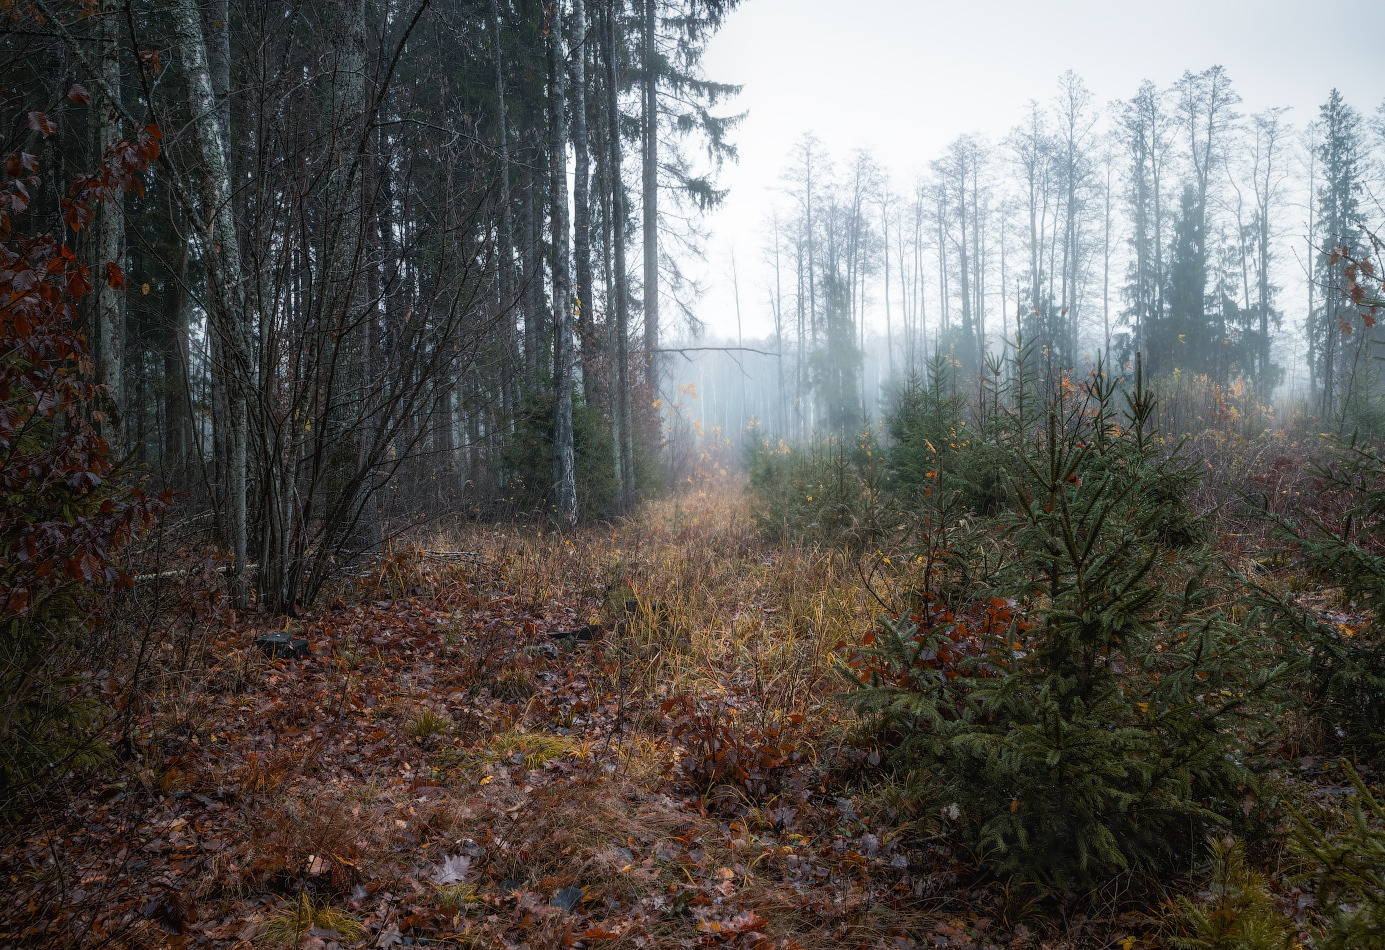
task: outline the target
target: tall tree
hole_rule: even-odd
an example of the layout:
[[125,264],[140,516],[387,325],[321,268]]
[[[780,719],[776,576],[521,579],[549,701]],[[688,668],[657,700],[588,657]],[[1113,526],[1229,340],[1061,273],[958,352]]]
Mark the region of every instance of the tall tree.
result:
[[211,332],[224,362],[219,370],[225,386],[226,438],[219,448],[218,471],[224,474],[226,509],[222,514],[227,546],[231,552],[236,602],[244,602],[244,582],[248,545],[247,501],[248,435],[247,399],[252,367],[244,312],[246,297],[242,281],[240,246],[232,210],[229,168],[217,118],[219,112],[213,91],[198,5],[192,0],[173,0],[170,10],[181,63],[181,73],[187,105],[192,116],[191,133],[199,164],[199,200],[195,222],[210,285]]
[[587,114],[587,60],[591,45],[588,41],[589,27],[584,0],[573,0],[569,21],[571,33],[571,137],[575,162],[573,196],[575,292],[579,335],[583,342],[584,378],[589,370],[595,372],[595,364],[586,350],[596,342],[590,328],[594,319],[591,237],[590,163],[591,159]]
[[642,178],[643,240],[644,346],[650,373],[655,371],[655,352],[659,346],[660,315],[659,278],[659,110],[658,81],[662,66],[658,49],[659,0],[642,0],[642,61],[641,80],[642,108],[642,147],[641,160]]
[[[100,203],[96,210],[96,251],[100,268],[96,282],[95,358],[98,381],[107,389],[112,414],[102,430],[119,455],[124,442],[122,431],[127,404],[124,391],[125,311],[123,296],[123,273],[125,269],[125,230],[124,195],[122,191],[112,199]],[[120,100],[121,76],[119,31],[122,5],[118,0],[102,0],[97,28],[99,39],[99,64],[102,80],[97,98],[99,151],[104,157],[122,138],[123,114]]]
[[554,313],[554,394],[553,477],[558,524],[569,527],[575,524],[578,516],[575,477],[572,376],[573,368],[573,319],[569,262],[568,203],[566,150],[567,140],[566,107],[564,90],[565,62],[562,0],[557,0],[550,9],[550,22],[548,26],[550,217],[552,241],[552,302]]
[[1360,198],[1363,187],[1361,115],[1334,88],[1320,110],[1321,138],[1316,150],[1320,179],[1314,198],[1316,214],[1314,237],[1317,248],[1312,279],[1320,291],[1322,303],[1310,316],[1309,334],[1315,356],[1320,412],[1324,419],[1342,423],[1347,412],[1355,409],[1367,386],[1366,344],[1371,336],[1355,317],[1354,308],[1341,292],[1348,259],[1361,256],[1363,240],[1360,217]]
[[1229,135],[1239,117],[1234,108],[1240,102],[1223,67],[1216,65],[1200,73],[1185,72],[1176,87],[1179,118],[1182,128],[1188,166],[1188,178],[1180,205],[1177,241],[1182,255],[1176,276],[1171,270],[1171,318],[1178,327],[1178,337],[1193,348],[1186,364],[1205,370],[1219,364],[1213,356],[1226,338],[1208,320],[1206,277],[1209,271],[1208,233],[1210,228],[1209,201],[1217,175],[1225,160]]
[[1129,233],[1130,260],[1124,292],[1127,307],[1125,314],[1131,326],[1131,351],[1144,353],[1152,369],[1160,369],[1163,353],[1155,354],[1151,347],[1151,336],[1164,318],[1166,285],[1164,251],[1163,186],[1168,144],[1168,119],[1163,107],[1163,95],[1154,83],[1145,80],[1135,96],[1121,105],[1119,113],[1120,130],[1127,148],[1126,205]]
[[1282,118],[1286,108],[1275,108],[1254,115],[1252,122],[1252,143],[1250,167],[1255,205],[1251,236],[1255,299],[1252,311],[1258,325],[1256,345],[1255,380],[1262,397],[1268,395],[1277,381],[1271,354],[1271,327],[1279,327],[1282,315],[1275,305],[1278,288],[1273,282],[1272,269],[1276,259],[1272,245],[1278,234],[1273,223],[1284,199],[1286,168],[1283,153],[1287,127]]
[[622,148],[617,59],[621,48],[619,21],[623,3],[617,1],[606,7],[603,58],[605,66],[606,136],[613,285],[608,287],[609,308],[615,319],[610,321],[613,383],[612,420],[621,510],[629,510],[635,496],[634,443],[629,344],[629,309],[630,295],[627,271],[626,239],[628,224],[627,195],[622,173]]

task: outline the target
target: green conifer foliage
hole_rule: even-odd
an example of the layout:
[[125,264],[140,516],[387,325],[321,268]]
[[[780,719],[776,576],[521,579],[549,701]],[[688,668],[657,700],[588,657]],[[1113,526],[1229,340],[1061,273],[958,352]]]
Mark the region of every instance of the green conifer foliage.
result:
[[926,375],[909,377],[894,398],[886,423],[890,439],[888,454],[892,485],[926,507],[993,514],[1002,508],[1007,492],[1006,468],[1008,453],[999,444],[1006,434],[997,405],[998,392],[983,389],[976,416],[968,420],[967,400],[958,388],[957,370],[949,357],[937,353],[929,360]]
[[1369,623],[1358,632],[1316,622],[1295,609],[1283,610],[1284,620],[1306,635],[1311,646],[1307,690],[1313,710],[1333,734],[1356,752],[1376,756],[1385,751],[1385,582],[1385,460],[1376,446],[1354,438],[1329,441],[1329,458],[1310,469],[1319,488],[1317,503],[1329,516],[1304,509],[1300,520],[1280,523],[1314,578],[1327,586],[1341,588],[1346,598],[1369,615]]
[[1328,932],[1317,945],[1324,950],[1378,950],[1385,947],[1385,803],[1372,793],[1354,770],[1348,770],[1356,791],[1348,813],[1348,828],[1335,833],[1325,831],[1298,815],[1290,842],[1290,850],[1312,868],[1300,877],[1314,882],[1320,906],[1328,916]]
[[1178,452],[1166,453],[1150,427],[1154,404],[1139,375],[1118,410],[1118,387],[1098,374],[1083,387],[1064,386],[1048,401],[1045,424],[1030,441],[1016,442],[1011,509],[982,529],[1000,538],[1005,554],[988,590],[967,607],[945,607],[927,595],[914,613],[889,625],[848,662],[857,708],[876,719],[901,771],[912,771],[957,821],[962,840],[995,874],[1033,881],[1067,892],[1082,891],[1119,871],[1184,865],[1240,785],[1251,781],[1246,745],[1273,707],[1269,691],[1284,670],[1213,605],[1212,558],[1190,543],[1185,495],[1198,476]]
[[1210,866],[1205,887],[1195,902],[1186,897],[1179,897],[1177,923],[1181,932],[1172,942],[1184,950],[1293,950],[1297,933],[1293,922],[1276,905],[1263,876],[1247,866],[1243,847],[1232,839],[1219,840],[1214,838],[1209,841]]

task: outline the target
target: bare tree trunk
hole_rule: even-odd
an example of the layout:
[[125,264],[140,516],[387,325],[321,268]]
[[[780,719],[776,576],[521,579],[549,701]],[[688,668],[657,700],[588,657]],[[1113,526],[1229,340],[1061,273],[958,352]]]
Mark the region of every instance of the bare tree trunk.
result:
[[231,64],[229,14],[229,0],[202,0],[203,26],[206,43],[209,75],[216,108],[216,114],[225,147],[226,166],[229,174],[233,167],[233,157],[230,153],[231,137],[230,68]]
[[774,313],[777,359],[777,382],[779,406],[779,432],[785,435],[789,432],[784,370],[783,299],[782,290],[781,259],[781,235],[779,219],[776,212],[773,218],[775,282]]
[[239,243],[231,209],[231,186],[224,146],[218,124],[199,10],[195,0],[172,0],[170,7],[176,43],[182,60],[181,74],[191,117],[191,139],[202,170],[199,179],[201,221],[197,223],[207,267],[210,287],[211,333],[217,340],[225,363],[227,432],[219,469],[225,473],[227,508],[223,516],[226,539],[233,558],[233,599],[239,606],[245,603],[247,437],[246,389],[250,368],[244,317],[244,300]]
[[574,196],[574,244],[578,331],[582,342],[582,359],[584,386],[590,386],[588,368],[593,364],[590,349],[593,315],[593,285],[590,222],[590,155],[586,96],[587,20],[584,0],[573,0],[570,21],[572,49],[571,60],[572,99],[571,103],[572,141],[575,157]]
[[[492,25],[493,29],[495,87],[497,100],[497,136],[500,161],[500,213],[498,247],[500,293],[499,306],[504,307],[511,301],[514,291],[512,272],[515,233],[512,217],[512,198],[509,139],[500,10],[499,0],[491,0]],[[506,344],[513,351],[514,320],[507,318]]]
[[807,440],[807,421],[805,417],[806,364],[807,319],[805,314],[804,271],[804,242],[801,228],[799,238],[795,245],[796,283],[797,334],[796,375],[795,381],[796,387],[796,435],[799,440]]
[[660,316],[658,255],[658,154],[657,30],[658,0],[644,0],[642,93],[643,97],[643,184],[644,342],[651,380],[658,389],[655,374],[655,352],[659,345],[659,326]]
[[554,362],[553,382],[555,398],[553,461],[553,481],[556,494],[558,524],[568,527],[575,525],[578,516],[575,477],[572,389],[573,351],[573,313],[569,270],[568,197],[566,167],[566,135],[562,1],[558,0],[552,7],[548,41],[549,75],[549,152],[551,219],[553,258]]
[[534,168],[534,149],[528,149],[530,167],[525,175],[523,201],[523,286],[525,378],[526,387],[533,390],[538,387],[544,364],[542,343],[544,324],[540,292],[543,270],[539,246],[540,242],[538,214],[534,196],[536,172]]
[[1103,254],[1103,318],[1105,355],[1109,360],[1111,344],[1110,323],[1110,296],[1109,292],[1111,247],[1111,214],[1112,208],[1111,191],[1112,167],[1108,157],[1106,165],[1106,178],[1104,196],[1104,231]]
[[616,62],[619,37],[617,23],[619,3],[608,9],[605,57],[608,128],[608,162],[611,197],[615,314],[611,352],[612,373],[614,377],[613,426],[619,463],[621,510],[628,510],[635,502],[635,489],[631,397],[629,373],[629,292],[626,255],[626,234],[628,218],[625,191],[621,169],[621,150]]
[[186,490],[192,483],[193,435],[191,429],[191,404],[187,372],[190,358],[187,310],[184,301],[183,287],[186,283],[188,252],[184,245],[180,274],[167,274],[163,288],[162,364],[164,380],[163,397],[166,432],[164,466],[165,473],[173,485]]
[[[98,382],[107,388],[112,415],[101,427],[115,455],[123,454],[126,401],[124,393],[125,310],[123,296],[114,273],[108,274],[107,267],[112,266],[123,273],[125,247],[124,192],[117,190],[116,196],[98,204],[96,227],[96,374]],[[121,0],[102,0],[99,25],[101,88],[114,96],[120,96],[119,25],[122,8]],[[121,138],[121,102],[107,100],[107,94],[99,94],[99,149],[103,158]]]
[[[890,289],[889,206],[888,185],[882,189],[881,209],[882,213],[882,252],[884,267],[886,332],[887,354],[887,372],[891,378],[894,372],[893,355],[893,346]],[[777,262],[777,231],[776,227],[776,264]]]

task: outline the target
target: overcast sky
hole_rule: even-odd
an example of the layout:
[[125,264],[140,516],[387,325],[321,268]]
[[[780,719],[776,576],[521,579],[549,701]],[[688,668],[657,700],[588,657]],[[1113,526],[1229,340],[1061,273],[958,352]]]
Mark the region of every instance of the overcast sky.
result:
[[750,113],[734,137],[740,148],[740,164],[726,167],[722,182],[731,189],[725,206],[711,216],[705,290],[696,312],[713,333],[735,334],[735,316],[729,276],[731,247],[735,246],[747,336],[765,333],[770,325],[765,295],[770,276],[761,261],[760,235],[772,206],[788,204],[778,190],[790,148],[803,132],[812,130],[835,157],[846,158],[855,147],[868,147],[904,187],[949,141],[963,132],[979,132],[994,141],[1003,138],[1031,97],[1046,103],[1056,90],[1058,76],[1071,67],[1085,80],[1099,104],[1131,96],[1145,77],[1166,87],[1186,69],[1197,71],[1218,63],[1227,68],[1246,115],[1271,106],[1291,106],[1288,118],[1298,128],[1313,118],[1333,85],[1362,113],[1372,113],[1385,97],[1385,55],[1379,47],[1385,0],[1367,0],[1344,6],[1340,14],[1321,0],[1167,0],[1155,4],[1122,0],[990,0],[986,3],[931,0],[745,0],[709,45],[705,62],[708,78],[745,85],[739,108]]

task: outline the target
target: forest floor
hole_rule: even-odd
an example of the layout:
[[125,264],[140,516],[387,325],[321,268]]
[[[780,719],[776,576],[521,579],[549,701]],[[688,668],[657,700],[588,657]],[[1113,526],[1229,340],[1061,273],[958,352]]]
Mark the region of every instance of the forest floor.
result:
[[901,833],[888,786],[865,792],[858,774],[877,760],[854,736],[833,662],[840,641],[859,642],[880,610],[853,561],[835,553],[762,543],[745,493],[733,485],[651,503],[626,523],[567,534],[483,527],[394,554],[307,617],[275,624],[311,641],[306,659],[269,661],[254,644],[269,622],[251,613],[209,635],[192,662],[175,662],[171,646],[131,745],[96,785],[56,805],[0,852],[9,898],[0,909],[0,946],[175,947],[801,947],[1162,947],[1158,908],[1172,898],[1123,880],[1077,912],[976,880],[943,840]]

